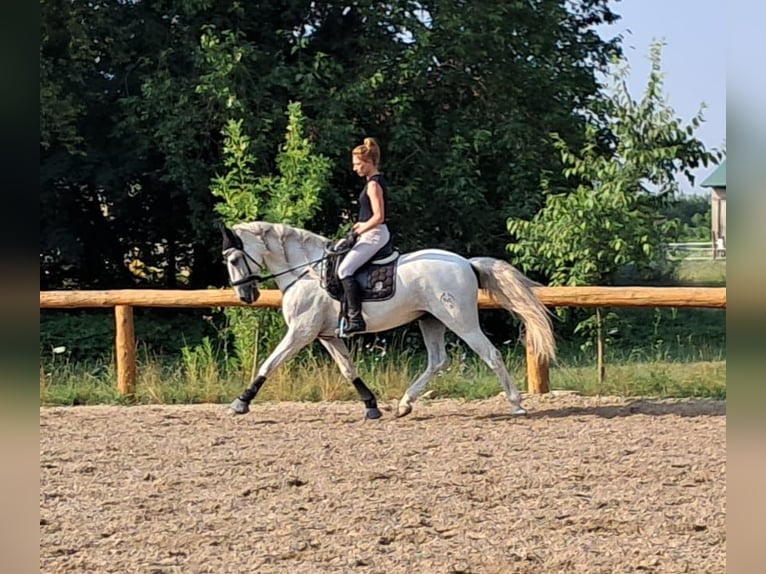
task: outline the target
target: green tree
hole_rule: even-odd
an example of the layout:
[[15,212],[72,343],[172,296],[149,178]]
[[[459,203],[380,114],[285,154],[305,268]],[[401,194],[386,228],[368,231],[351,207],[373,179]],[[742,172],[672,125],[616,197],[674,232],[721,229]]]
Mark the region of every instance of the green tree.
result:
[[604,42],[592,29],[598,23],[615,21],[616,17],[602,1],[528,3],[454,0],[421,3],[421,21],[408,23],[413,40],[400,57],[377,67],[380,77],[373,93],[385,95],[384,107],[375,111],[376,116],[387,115],[396,120],[382,137],[390,152],[407,160],[397,161],[392,170],[395,198],[391,208],[397,221],[422,221],[426,225],[402,226],[399,236],[412,247],[439,246],[469,255],[502,255],[508,239],[504,221],[510,216],[531,217],[541,204],[540,179],[541,171],[559,172],[560,161],[546,134],[557,131],[567,143],[578,143],[584,118],[577,111],[599,91],[595,70],[605,70],[610,57],[619,52],[615,42]]
[[711,204],[710,196],[704,195],[681,195],[674,200],[663,210],[663,214],[668,220],[678,220],[678,233],[674,240],[680,242],[712,241]]
[[[598,91],[596,74],[618,50],[616,41],[601,41],[593,27],[616,19],[605,0],[588,0],[523,3],[397,0],[385,3],[363,0],[347,5],[309,0],[245,3],[232,0],[185,0],[171,3],[44,0],[41,4],[41,286],[122,287],[138,282],[172,287],[180,280],[195,288],[223,281],[217,249],[214,200],[207,187],[220,164],[221,126],[237,117],[250,138],[256,173],[274,173],[288,102],[301,101],[314,151],[332,160],[331,184],[323,190],[309,225],[318,232],[333,233],[359,186],[349,167],[349,150],[366,135],[378,136],[384,148],[383,167],[392,182],[391,218],[401,249],[438,245],[468,254],[502,254],[506,240],[505,219],[512,214],[531,216],[541,204],[540,169],[559,172],[560,159],[545,134],[555,131],[573,146],[581,138],[582,109]],[[137,260],[159,272],[144,279],[130,275],[124,260]]]
[[[517,239],[507,247],[522,269],[544,273],[552,285],[613,285],[618,272],[629,264],[639,273],[646,275],[665,260],[665,246],[673,230],[673,222],[663,221],[660,216],[663,203],[674,196],[678,188],[676,177],[679,173],[691,178],[691,169],[717,159],[693,134],[702,121],[702,109],[686,125],[677,117],[662,93],[661,44],[654,44],[650,54],[652,67],[643,97],[635,101],[627,89],[628,66],[624,64],[618,65],[609,91],[600,106],[603,122],[596,119],[586,127],[583,146],[573,150],[560,137],[553,135],[564,165],[563,175],[578,183],[576,189],[569,193],[549,187],[545,189],[545,206],[529,221],[513,217],[508,220],[508,229]],[[597,344],[599,381],[604,381],[605,318],[598,307],[591,318],[580,323],[576,329],[593,335]]]

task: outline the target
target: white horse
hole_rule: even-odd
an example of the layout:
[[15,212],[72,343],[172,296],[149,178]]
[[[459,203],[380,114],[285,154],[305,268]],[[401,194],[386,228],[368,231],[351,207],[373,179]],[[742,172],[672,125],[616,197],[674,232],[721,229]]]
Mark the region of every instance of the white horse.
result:
[[[410,386],[398,403],[397,416],[410,414],[414,402],[430,380],[447,367],[449,361],[445,345],[445,329],[450,329],[478,354],[497,376],[516,415],[527,414],[521,403],[521,396],[502,360],[501,355],[480,329],[477,302],[479,287],[488,290],[506,310],[522,319],[528,339],[539,359],[549,361],[555,358],[556,349],[549,312],[530,288],[536,284],[508,263],[498,259],[483,257],[468,259],[444,250],[426,249],[402,255],[398,263],[394,297],[384,301],[366,301],[362,308],[368,332],[381,332],[418,319],[428,356],[427,368]],[[357,374],[344,340],[336,335],[340,305],[322,286],[314,265],[324,258],[329,239],[308,231],[282,224],[253,222],[234,225],[232,229],[223,227],[223,253],[231,283],[241,301],[250,304],[259,298],[258,282],[266,278],[261,274],[266,270],[270,271],[283,295],[282,310],[288,329],[283,339],[260,366],[256,377],[241,396],[234,400],[229,407],[236,414],[247,414],[251,402],[269,375],[281,364],[317,338],[328,351],[345,377],[353,383],[366,407],[366,418],[381,417],[375,397]]]

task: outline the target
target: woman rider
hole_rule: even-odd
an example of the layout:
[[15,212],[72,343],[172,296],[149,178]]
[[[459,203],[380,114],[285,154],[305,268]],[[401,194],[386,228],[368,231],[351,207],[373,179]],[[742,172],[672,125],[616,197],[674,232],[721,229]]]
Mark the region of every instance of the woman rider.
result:
[[359,210],[358,221],[352,226],[351,239],[356,241],[339,266],[337,274],[343,286],[347,307],[348,324],[344,333],[351,334],[366,331],[366,325],[361,313],[361,287],[354,278],[354,273],[367,262],[389,241],[390,233],[386,223],[387,201],[387,182],[379,171],[380,157],[380,148],[375,138],[367,137],[363,143],[352,150],[352,169],[356,174],[365,179],[365,185],[359,197]]

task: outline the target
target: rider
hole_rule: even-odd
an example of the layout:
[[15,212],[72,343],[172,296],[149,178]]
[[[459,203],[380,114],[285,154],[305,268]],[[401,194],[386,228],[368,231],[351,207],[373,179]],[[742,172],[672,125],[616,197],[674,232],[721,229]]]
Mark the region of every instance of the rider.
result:
[[366,331],[366,325],[361,313],[361,287],[354,278],[354,273],[367,262],[389,241],[390,233],[386,224],[387,202],[387,182],[379,171],[380,149],[376,139],[369,137],[365,137],[362,144],[352,149],[352,169],[356,174],[365,179],[365,185],[359,197],[359,211],[358,220],[352,227],[351,240],[356,242],[338,267],[338,276],[343,286],[347,308],[348,324],[344,333],[351,334]]

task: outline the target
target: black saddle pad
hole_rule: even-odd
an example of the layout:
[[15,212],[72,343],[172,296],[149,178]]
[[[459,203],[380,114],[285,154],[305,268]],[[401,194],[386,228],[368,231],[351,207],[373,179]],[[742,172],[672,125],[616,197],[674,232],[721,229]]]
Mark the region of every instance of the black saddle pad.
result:
[[[395,295],[396,279],[396,272],[400,255],[397,253],[384,259],[385,263],[370,262],[364,265],[355,273],[354,278],[362,288],[362,295],[363,301],[383,301],[391,298]],[[332,298],[339,301],[343,301],[343,288],[337,276],[337,268],[344,255],[329,256],[324,262],[321,281],[322,287],[326,289]]]

